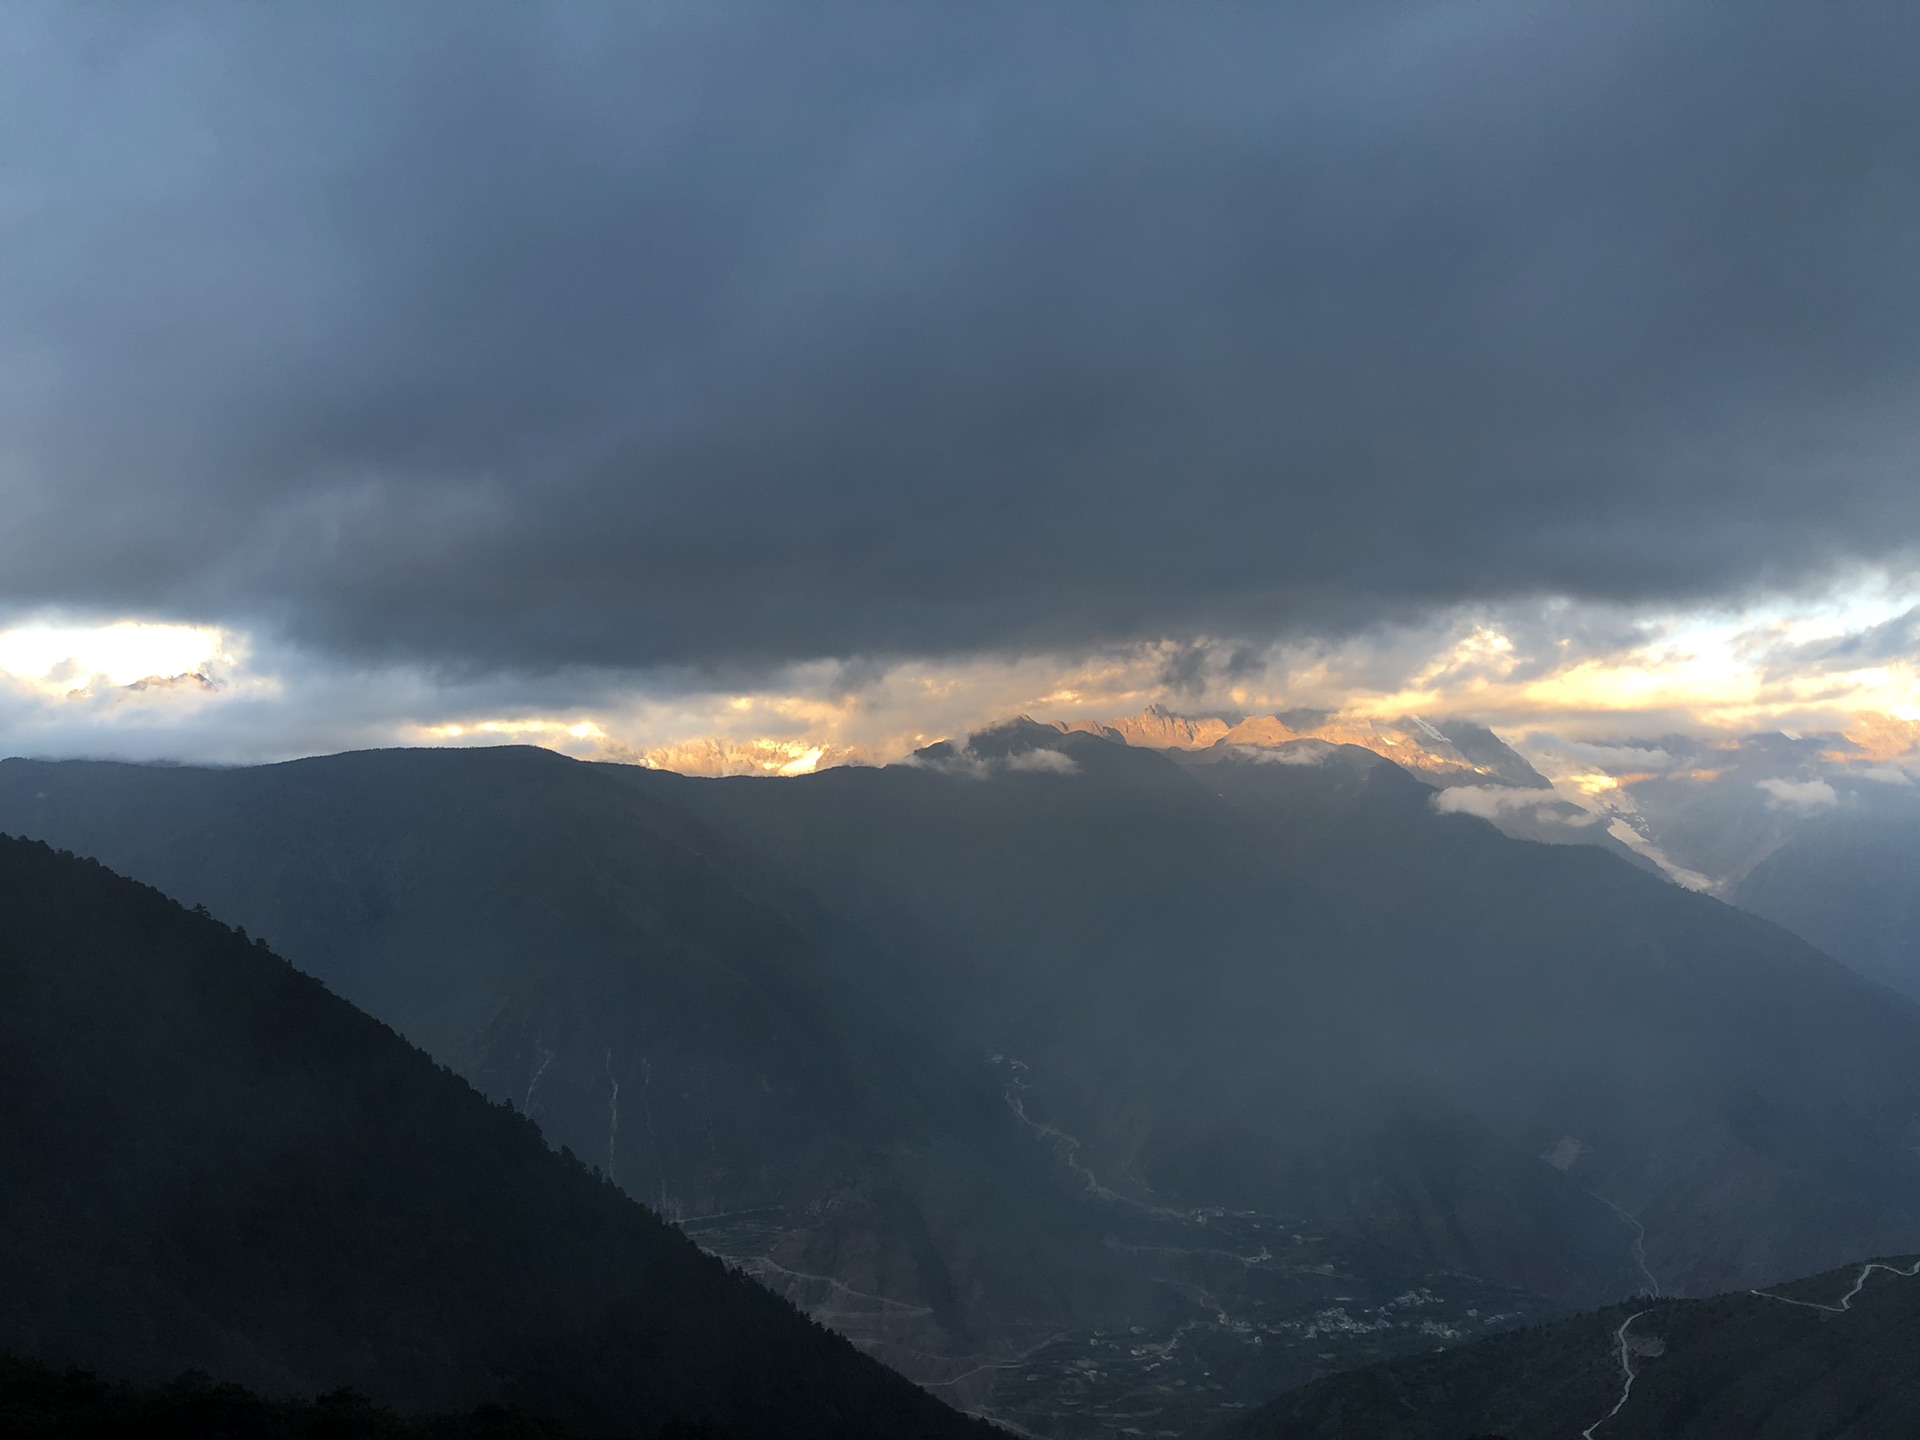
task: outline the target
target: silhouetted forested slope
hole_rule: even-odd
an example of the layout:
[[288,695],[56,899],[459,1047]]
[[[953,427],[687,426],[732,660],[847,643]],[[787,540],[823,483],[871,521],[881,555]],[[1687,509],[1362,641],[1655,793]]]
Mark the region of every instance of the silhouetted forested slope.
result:
[[0,761],[0,825],[75,849],[267,936],[279,952],[539,1124],[552,1144],[568,1146],[719,1251],[752,1262],[762,1277],[930,1383],[967,1373],[976,1387],[994,1379],[979,1352],[988,1345],[1025,1347],[1063,1326],[1116,1324],[1161,1300],[1147,1279],[1117,1271],[1096,1221],[1009,1111],[971,1036],[912,998],[913,973],[855,945],[823,944],[803,905],[775,905],[758,882],[764,862],[683,809],[620,783],[621,770],[516,746],[484,751],[377,752],[242,770]]
[[1728,1440],[1907,1440],[1920,1431],[1920,1287],[1911,1258],[1840,1270],[1757,1294],[1737,1293],[1699,1300],[1635,1302],[1537,1329],[1516,1331],[1431,1356],[1390,1362],[1312,1384],[1219,1431],[1214,1440],[1457,1440],[1477,1434],[1515,1440]]
[[[11,1440],[581,1440],[580,1431],[506,1407],[485,1404],[463,1415],[407,1416],[373,1404],[354,1392],[342,1390],[309,1399],[272,1399],[193,1371],[163,1385],[148,1387],[106,1382],[92,1374],[72,1368],[61,1369],[0,1355],[0,1434]],[[718,1431],[691,1425],[669,1427],[662,1440],[718,1440]]]
[[452,1410],[500,1400],[598,1432],[648,1436],[671,1419],[707,1421],[736,1436],[967,1435],[977,1428],[698,1249],[575,1161],[550,1152],[538,1131],[244,936],[98,866],[25,841],[0,839],[0,1351],[152,1381],[194,1368],[276,1393],[310,1394],[345,1385],[402,1408]]

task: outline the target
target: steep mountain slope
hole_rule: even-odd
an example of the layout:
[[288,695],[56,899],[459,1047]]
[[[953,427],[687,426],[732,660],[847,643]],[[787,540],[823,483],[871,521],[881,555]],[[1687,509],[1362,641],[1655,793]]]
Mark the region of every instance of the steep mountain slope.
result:
[[[629,784],[677,791],[703,815],[786,858],[796,892],[829,897],[845,918],[918,959],[940,1006],[1010,1064],[1010,1095],[1082,1178],[1122,1209],[1239,1211],[1273,1221],[1252,1254],[1276,1231],[1340,1235],[1345,1276],[1394,1258],[1578,1301],[1607,1289],[1699,1292],[1819,1269],[1852,1254],[1912,1245],[1920,1193],[1914,1011],[1773,928],[1588,848],[1527,846],[1468,816],[1435,813],[1431,790],[1365,751],[1308,744],[1260,758],[1230,749],[1170,759],[1036,726],[1013,726],[925,756],[918,772],[837,772],[795,785],[690,782],[628,773]],[[1404,1324],[1411,1310],[1345,1284],[1309,1315],[1212,1276],[1194,1282],[1212,1297],[1211,1333],[1251,1343]],[[1476,1321],[1456,1308],[1434,1315],[1435,1339],[1470,1332]]]
[[1429,797],[1397,770],[1349,751],[1330,765],[1270,765],[1230,756],[1190,766],[1227,800],[1269,826],[1291,872],[1318,879],[1326,895],[1386,865],[1393,882],[1351,893],[1347,913],[1362,952],[1387,958],[1404,1028],[1393,1043],[1399,1063],[1488,1123],[1528,1144],[1619,1210],[1645,1235],[1639,1255],[1661,1286],[1689,1294],[1819,1269],[1843,1259],[1850,1236],[1856,1253],[1900,1248],[1920,1193],[1919,1126],[1904,1047],[1917,1012],[1786,935],[1714,900],[1662,884],[1589,850],[1515,844],[1461,817],[1435,815]]
[[1908,827],[1920,822],[1920,792],[1914,785],[1920,725],[1865,713],[1854,717],[1846,732],[1793,730],[1705,736],[1671,733],[1593,744],[1537,733],[1528,739],[1528,753],[1565,782],[1576,786],[1616,833],[1635,837],[1634,843],[1691,884],[1727,899],[1775,850],[1832,825],[1843,832],[1887,822]]
[[[769,841],[801,889],[914,962],[931,1002],[1019,1073],[1026,1110],[1076,1137],[1075,1159],[1103,1186],[1141,1202],[1294,1215],[1311,1227],[1357,1228],[1385,1251],[1544,1293],[1606,1294],[1629,1282],[1629,1266],[1611,1213],[1525,1153],[1504,1149],[1463,1113],[1433,1106],[1392,1059],[1394,1015],[1355,962],[1349,925],[1325,893],[1276,857],[1264,832],[1162,757],[1037,727],[980,737],[966,755],[934,756],[918,770],[835,772],[804,788],[728,783],[676,788],[704,817]],[[1483,1204],[1507,1233],[1483,1246],[1457,1212]],[[1448,1182],[1423,1170],[1427,1139],[1453,1174]]]
[[688,1228],[947,1395],[1056,1434],[1195,1422],[1344,1366],[1651,1289],[1704,1293],[1920,1244],[1920,1010],[1853,976],[1769,924],[1659,881],[1594,848],[1518,843],[1470,815],[1436,813],[1431,789],[1367,751],[1312,741],[1169,754],[1017,724],[885,770],[844,769],[795,780],[702,780],[515,751],[362,755],[232,772],[0,763],[0,824],[98,855],[271,935],[296,962],[370,1004],[642,1195],[679,1208]]
[[694,817],[619,782],[620,769],[581,765],[541,750],[511,748],[479,752],[374,752],[249,770],[0,762],[0,827],[48,837],[240,922],[340,993],[391,1023],[495,1099],[512,1103],[635,1195],[837,1328],[963,1404],[981,1399],[999,1361],[1062,1329],[1118,1324],[1156,1303],[1150,1279],[1116,1266],[1088,1207],[1005,1106],[991,1071],[903,990],[904,979],[854,945],[822,946],[804,922],[805,906],[777,907],[756,887],[757,859]]
[[502,1399],[603,1434],[651,1435],[669,1420],[710,1422],[735,1435],[968,1435],[978,1428],[827,1334],[544,1144],[536,1131],[244,936],[98,866],[26,841],[0,839],[0,1350],[149,1381],[194,1368],[284,1394],[349,1386],[404,1408],[451,1409]]
[[1920,816],[1904,810],[1891,813],[1845,813],[1808,825],[1749,873],[1732,895],[1736,904],[1785,926],[1857,970],[1909,996],[1920,1000]]
[[1858,1265],[1766,1291],[1686,1301],[1635,1302],[1538,1329],[1513,1332],[1435,1355],[1389,1363],[1315,1383],[1217,1432],[1217,1440],[1457,1440],[1476,1434],[1515,1440],[1719,1440],[1730,1435],[1763,1440],[1891,1440],[1914,1434],[1920,1380],[1912,1359],[1920,1348],[1920,1264],[1908,1258]]
[[1430,789],[1364,751],[1307,747],[1276,763],[1226,751],[1167,758],[1035,726],[998,731],[965,754],[933,755],[919,776],[839,771],[800,786],[680,782],[711,817],[732,805],[734,827],[759,833],[805,880],[924,960],[928,984],[994,1048],[1023,1060],[1049,1120],[1082,1141],[1078,1158],[1097,1173],[1184,1203],[1299,1211],[1440,1265],[1574,1297],[1612,1283],[1593,1212],[1627,1235],[1640,1283],[1699,1291],[1822,1268],[1852,1254],[1898,1248],[1920,1217],[1920,1058],[1912,1049],[1920,1014],[1772,927],[1589,849],[1513,842],[1468,816],[1435,814]]

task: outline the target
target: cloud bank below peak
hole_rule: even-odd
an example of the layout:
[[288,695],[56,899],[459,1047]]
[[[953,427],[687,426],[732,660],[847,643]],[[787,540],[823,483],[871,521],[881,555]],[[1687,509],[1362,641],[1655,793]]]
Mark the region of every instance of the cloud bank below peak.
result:
[[9,261],[0,300],[0,608],[173,615],[276,634],[337,664],[464,674],[694,666],[757,690],[820,658],[963,666],[979,656],[1075,656],[1172,637],[1355,634],[1383,621],[1544,594],[1633,607],[1792,587],[1859,558],[1897,562],[1920,530],[1913,395],[1920,362],[1920,101],[1909,71],[1920,14],[1620,4],[1586,9],[1424,5],[1159,11],[1129,7],[348,7],[118,14],[22,5],[0,17],[0,153]]

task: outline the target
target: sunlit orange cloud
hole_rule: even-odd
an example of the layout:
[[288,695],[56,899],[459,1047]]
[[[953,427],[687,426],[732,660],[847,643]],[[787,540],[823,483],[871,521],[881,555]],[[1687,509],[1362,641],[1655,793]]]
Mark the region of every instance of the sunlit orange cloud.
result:
[[[1886,716],[1903,723],[1920,716],[1920,666],[1913,655],[1850,666],[1802,658],[1816,627],[1810,617],[1785,624],[1773,616],[1706,619],[1682,616],[1651,626],[1648,640],[1614,654],[1590,655],[1543,667],[1538,656],[1522,656],[1497,625],[1483,623],[1441,650],[1398,688],[1355,689],[1344,704],[1356,714],[1380,715],[1415,713],[1468,715],[1493,725],[1562,728],[1594,733],[1644,733],[1648,721],[1696,732],[1790,726],[1807,729],[1844,729],[1861,717]],[[1828,630],[1812,638],[1843,639],[1847,632]],[[1860,628],[1882,618],[1869,613]]]
[[[244,633],[138,618],[95,627],[38,622],[0,631],[0,688],[10,749],[56,746],[68,753],[158,753],[168,734],[179,735],[178,754],[200,758],[264,758],[365,744],[537,744],[573,755],[709,774],[795,774],[851,763],[885,763],[1016,714],[1054,722],[1109,721],[1158,705],[1181,715],[1243,717],[1306,709],[1327,712],[1314,729],[1386,747],[1407,717],[1474,719],[1510,736],[1545,733],[1592,741],[1679,732],[1707,738],[1773,728],[1846,735],[1833,755],[1872,764],[1909,764],[1920,747],[1920,655],[1886,653],[1884,644],[1856,646],[1871,659],[1849,660],[1848,640],[1912,609],[1912,596],[1888,583],[1817,602],[1776,601],[1743,610],[1611,617],[1567,602],[1472,609],[1335,639],[1296,638],[1255,647],[1232,637],[1150,641],[1072,655],[991,656],[858,667],[829,662],[789,667],[757,688],[726,692],[662,690],[642,675],[622,689],[601,679],[591,703],[502,704],[500,695],[539,693],[532,681],[456,692],[418,671],[325,671],[292,654],[258,655]],[[1615,792],[1636,783],[1635,766],[1568,765],[1551,776],[1581,795],[1580,776]],[[115,740],[135,723],[148,728],[137,748]],[[1582,638],[1596,633],[1629,637],[1608,650]],[[193,695],[167,688],[179,676],[192,682]]]
[[1143,646],[1120,652],[1069,660],[1047,657],[899,665],[863,678],[857,689],[840,688],[838,666],[801,667],[783,677],[792,689],[744,695],[686,698],[670,704],[641,700],[602,721],[615,740],[598,748],[596,756],[703,774],[795,774],[836,765],[888,763],[932,743],[1020,713],[1053,718],[1141,707],[1164,693],[1157,677],[1166,660],[1166,646]]
[[[1738,734],[1767,727],[1860,734],[1880,758],[1911,753],[1920,716],[1920,668],[1912,656],[1849,667],[1826,661],[1793,667],[1810,642],[1841,639],[1907,607],[1907,597],[1891,594],[1877,606],[1829,606],[1825,615],[1771,607],[1743,614],[1683,615],[1643,622],[1640,642],[1609,654],[1562,655],[1568,643],[1530,613],[1524,626],[1484,613],[1338,642],[1295,642],[1272,645],[1249,666],[1244,647],[1200,642],[1215,663],[1199,665],[1200,685],[1169,686],[1170,662],[1186,648],[1169,641],[1117,648],[1090,656],[899,665],[850,693],[835,695],[796,672],[794,689],[678,707],[681,731],[649,743],[642,737],[665,716],[642,709],[606,726],[632,757],[665,767],[769,773],[818,746],[818,765],[895,760],[917,747],[1016,714],[1057,721],[1110,720],[1156,703],[1183,714],[1259,715],[1307,706],[1361,725],[1412,717],[1469,717],[1503,731],[1555,730],[1590,738],[1667,732]],[[1603,776],[1609,789],[1634,784],[1644,775]],[[1532,653],[1517,636],[1532,633]]]
[[415,727],[418,738],[424,743],[448,743],[477,740],[529,741],[533,743],[574,741],[596,745],[605,744],[608,738],[599,724],[591,720],[524,718],[479,720],[467,723],[449,723]]
[[1827,751],[1822,757],[1834,763],[1886,763],[1920,751],[1920,721],[1883,714],[1863,714],[1851,718],[1841,733],[1854,749]]

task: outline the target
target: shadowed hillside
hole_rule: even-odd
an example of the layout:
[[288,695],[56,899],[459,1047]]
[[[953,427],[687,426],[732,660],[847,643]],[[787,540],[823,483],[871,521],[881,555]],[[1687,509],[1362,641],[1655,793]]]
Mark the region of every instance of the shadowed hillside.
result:
[[1920,1284],[1913,1259],[1859,1265],[1768,1290],[1687,1301],[1634,1302],[1543,1328],[1514,1332],[1432,1356],[1389,1363],[1311,1385],[1216,1433],[1215,1440],[1452,1440],[1479,1434],[1511,1440],[1723,1440],[1902,1440],[1913,1435],[1920,1398]]
[[1867,975],[1911,997],[1920,997],[1920,819],[1897,812],[1849,813],[1810,824],[1762,862],[1738,885],[1733,897],[1739,905],[1787,927]]
[[401,1409],[455,1410],[486,1401],[511,1403],[595,1433],[648,1436],[670,1421],[707,1422],[734,1436],[964,1435],[978,1428],[864,1357],[642,1210],[574,1159],[551,1153],[531,1123],[495,1104],[242,934],[88,862],[22,840],[0,840],[0,1351],[151,1382],[194,1368],[281,1395],[350,1387]]
[[1330,1372],[1645,1292],[1703,1294],[1920,1244],[1920,1009],[1853,975],[1774,926],[1665,883],[1595,848],[1518,842],[1470,815],[1436,813],[1429,787],[1368,751],[1313,742],[1179,757],[1017,723],[883,770],[843,769],[794,780],[701,780],[523,750],[370,753],[231,771],[13,762],[0,763],[0,824],[76,848],[267,934],[291,960],[378,1014],[686,1228],[943,1397],[1055,1436],[1202,1423]]

